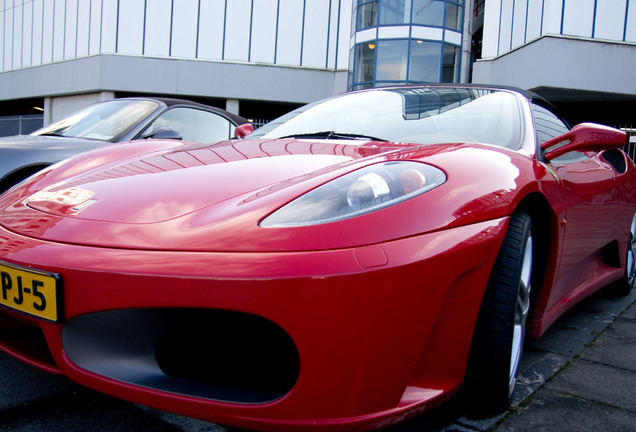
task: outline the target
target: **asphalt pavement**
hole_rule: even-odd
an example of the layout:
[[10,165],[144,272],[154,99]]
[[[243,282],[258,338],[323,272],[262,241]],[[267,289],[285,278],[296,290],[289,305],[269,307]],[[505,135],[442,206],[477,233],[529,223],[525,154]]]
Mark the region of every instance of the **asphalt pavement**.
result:
[[[470,415],[470,406],[460,400],[454,400],[437,410],[383,430],[386,432],[472,432],[481,431],[510,432],[621,431],[636,431],[636,290],[621,298],[610,297],[603,291],[585,300],[561,317],[539,340],[527,342],[520,376],[512,409],[496,417],[478,418]],[[237,432],[229,428],[136,405],[95,392],[78,385],[61,376],[52,375],[21,363],[0,351],[0,431],[92,432],[96,430],[109,431]]]

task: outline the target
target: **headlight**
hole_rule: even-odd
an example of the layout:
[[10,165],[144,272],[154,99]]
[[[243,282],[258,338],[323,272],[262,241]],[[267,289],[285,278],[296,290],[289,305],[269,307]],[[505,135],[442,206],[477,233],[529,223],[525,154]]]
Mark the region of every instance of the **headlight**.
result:
[[321,186],[296,199],[273,213],[261,221],[260,227],[290,227],[322,224],[355,217],[394,205],[424,193],[444,183],[446,179],[445,174],[437,168],[422,163],[407,161],[396,161],[372,165],[345,175]]

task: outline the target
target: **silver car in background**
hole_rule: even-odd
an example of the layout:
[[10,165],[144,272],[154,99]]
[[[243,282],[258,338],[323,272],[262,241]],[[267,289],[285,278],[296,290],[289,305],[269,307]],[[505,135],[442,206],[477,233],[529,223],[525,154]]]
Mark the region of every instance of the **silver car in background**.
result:
[[0,138],[0,193],[40,170],[57,162],[79,153],[108,144],[149,138],[178,139],[194,142],[209,143],[231,138],[237,126],[249,121],[222,109],[180,99],[139,97],[115,99],[94,104],[61,120],[27,135],[22,135]]

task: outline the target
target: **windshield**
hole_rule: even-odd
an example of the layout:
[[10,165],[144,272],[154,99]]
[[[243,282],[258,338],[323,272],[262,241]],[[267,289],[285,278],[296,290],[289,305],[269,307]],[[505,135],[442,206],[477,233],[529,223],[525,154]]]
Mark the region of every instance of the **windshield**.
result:
[[30,135],[49,135],[92,139],[113,142],[130,130],[160,106],[158,102],[147,100],[111,100],[90,106],[44,128],[35,131]]
[[516,149],[521,145],[521,114],[516,96],[511,92],[488,89],[431,87],[427,88],[405,88],[370,90],[345,94],[304,106],[254,131],[248,138],[290,138],[339,139],[372,137],[377,140],[422,144],[478,142]]

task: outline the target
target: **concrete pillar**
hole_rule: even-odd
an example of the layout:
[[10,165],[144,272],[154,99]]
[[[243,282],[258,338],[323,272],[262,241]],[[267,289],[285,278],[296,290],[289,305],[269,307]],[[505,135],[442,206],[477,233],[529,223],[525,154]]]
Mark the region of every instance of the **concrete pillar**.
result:
[[226,102],[226,106],[225,110],[233,114],[239,115],[239,100],[233,99],[227,99]]
[[472,35],[475,30],[472,25],[473,17],[473,0],[466,0],[464,6],[464,20],[462,40],[461,65],[460,76],[459,83],[467,83],[469,79],[469,74],[471,66]]
[[46,126],[52,123],[53,121],[51,120],[52,116],[52,98],[50,97],[45,97],[44,99],[43,114],[43,126]]

